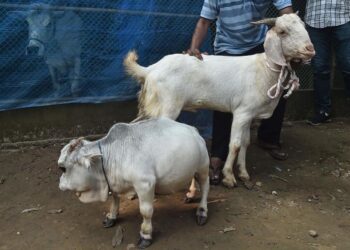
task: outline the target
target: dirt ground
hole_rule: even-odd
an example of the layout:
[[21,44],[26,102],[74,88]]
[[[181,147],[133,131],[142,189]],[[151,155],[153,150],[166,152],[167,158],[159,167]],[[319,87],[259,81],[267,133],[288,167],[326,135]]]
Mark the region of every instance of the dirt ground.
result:
[[[221,186],[211,187],[209,198],[209,218],[207,224],[202,227],[196,226],[194,214],[197,203],[183,204],[183,193],[156,197],[153,221],[154,229],[154,243],[149,249],[304,249],[350,249],[350,120],[337,120],[330,124],[318,127],[311,127],[303,123],[294,123],[284,127],[283,133],[284,145],[290,156],[286,162],[275,161],[264,151],[255,145],[255,130],[253,130],[252,143],[247,156],[248,166],[253,182],[258,184],[250,191],[241,184],[232,191]],[[112,249],[112,240],[116,228],[103,229],[102,222],[109,203],[81,204],[73,193],[62,192],[58,189],[59,171],[56,164],[61,146],[61,142],[45,147],[36,147],[0,152],[0,249]],[[137,242],[141,217],[138,210],[138,199],[131,201],[122,199],[119,222],[124,231],[124,241],[117,249],[132,249]],[[38,208],[39,210],[26,213],[20,213],[27,208]],[[53,209],[62,209],[63,213],[53,214],[48,212]],[[309,235],[309,230],[315,230],[319,236],[313,237]]]

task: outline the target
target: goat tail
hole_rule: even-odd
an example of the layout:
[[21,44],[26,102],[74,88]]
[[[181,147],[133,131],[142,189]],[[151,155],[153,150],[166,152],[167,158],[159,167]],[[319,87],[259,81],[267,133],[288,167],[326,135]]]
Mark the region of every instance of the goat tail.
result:
[[148,73],[147,68],[145,67],[140,66],[137,62],[138,58],[138,56],[135,50],[131,50],[133,51],[129,51],[127,55],[124,60],[124,66],[127,73],[128,74],[134,78],[141,84],[143,84]]

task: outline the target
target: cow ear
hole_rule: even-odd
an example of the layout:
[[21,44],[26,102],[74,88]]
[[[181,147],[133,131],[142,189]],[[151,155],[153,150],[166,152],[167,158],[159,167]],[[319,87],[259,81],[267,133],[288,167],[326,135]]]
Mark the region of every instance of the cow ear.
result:
[[99,161],[100,161],[100,160],[102,156],[101,154],[91,154],[83,156],[81,160],[81,164],[87,168],[89,168]]
[[42,21],[42,25],[44,26],[48,26],[50,24],[51,18],[49,15],[46,15]]
[[265,50],[266,56],[276,64],[283,66],[287,66],[286,61],[284,57],[282,47],[281,40],[273,27],[272,29],[271,29],[267,32],[266,37],[264,44],[264,48]]
[[83,137],[79,137],[81,138],[71,140],[69,148],[69,153],[74,151],[76,149],[82,146],[83,144],[84,139]]

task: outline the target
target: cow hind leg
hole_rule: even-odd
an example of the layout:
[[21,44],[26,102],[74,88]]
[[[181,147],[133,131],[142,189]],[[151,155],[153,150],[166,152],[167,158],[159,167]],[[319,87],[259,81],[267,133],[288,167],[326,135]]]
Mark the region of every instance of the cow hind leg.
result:
[[198,181],[200,186],[201,194],[201,198],[200,203],[198,207],[196,212],[197,222],[198,225],[203,225],[206,223],[207,219],[208,210],[207,205],[207,200],[210,186],[209,181],[209,177],[208,172],[207,170],[203,172],[198,174]]
[[149,181],[147,182],[143,182],[139,183],[135,186],[135,190],[138,196],[139,200],[139,204],[140,212],[143,218],[143,221],[141,225],[140,235],[140,239],[138,243],[138,247],[142,249],[147,247],[151,245],[152,243],[152,225],[153,205],[155,185],[155,182]]

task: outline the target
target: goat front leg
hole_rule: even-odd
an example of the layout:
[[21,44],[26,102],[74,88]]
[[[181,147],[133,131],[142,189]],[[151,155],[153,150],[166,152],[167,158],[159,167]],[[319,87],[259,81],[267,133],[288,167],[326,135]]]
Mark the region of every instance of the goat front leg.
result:
[[140,239],[138,243],[138,247],[142,249],[146,248],[152,244],[152,225],[153,205],[155,186],[155,182],[149,181],[145,182],[141,182],[136,184],[135,189],[139,199],[139,204],[140,212],[143,217],[143,221],[141,225],[140,235]]
[[241,143],[241,147],[239,153],[237,161],[237,165],[239,166],[239,178],[243,181],[249,181],[250,179],[250,177],[247,171],[246,166],[246,155],[247,147],[249,146],[250,142],[250,126],[245,126],[243,130]]
[[103,226],[106,228],[113,227],[116,223],[117,217],[119,213],[119,207],[120,199],[118,195],[114,193],[113,193],[112,197],[112,201],[110,207],[109,213],[107,213],[106,217],[103,222]]
[[249,126],[251,119],[243,114],[235,113],[231,129],[231,133],[230,140],[228,157],[227,158],[224,166],[223,171],[224,178],[222,182],[226,187],[232,188],[237,185],[237,182],[234,176],[233,169],[233,165],[237,156],[238,156],[242,143],[242,139],[243,133],[247,126],[249,129]]

